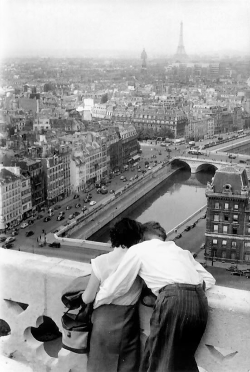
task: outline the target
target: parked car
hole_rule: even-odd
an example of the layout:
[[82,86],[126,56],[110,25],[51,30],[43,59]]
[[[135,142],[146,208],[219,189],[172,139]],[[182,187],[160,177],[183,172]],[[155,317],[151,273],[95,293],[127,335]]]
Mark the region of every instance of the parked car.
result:
[[75,208],[77,208],[81,207],[81,204],[79,203],[78,202],[75,206]]
[[64,217],[61,213],[57,218],[57,221],[60,221],[64,219]]
[[110,194],[115,193],[115,190],[111,189],[109,192]]
[[5,244],[10,243],[15,241],[17,239],[14,237],[7,237],[5,241]]
[[13,247],[13,244],[11,243],[5,243],[3,246],[3,248],[9,249]]
[[241,276],[244,274],[238,270],[236,271],[231,272],[231,275],[237,276]]
[[27,237],[34,235],[34,232],[31,230],[30,230],[26,232],[25,235]]
[[72,207],[73,206],[69,205],[66,207],[66,210],[70,210]]
[[30,225],[34,223],[34,221],[35,220],[31,219],[29,220],[28,221],[29,226]]
[[244,163],[245,165],[246,161],[242,159],[241,159],[240,158],[239,163]]
[[122,180],[126,177],[124,176],[122,176],[121,175],[120,180]]
[[37,219],[39,219],[43,218],[43,215],[39,214],[38,216],[37,214]]
[[178,234],[175,238],[176,239],[180,239],[182,236],[182,234]]
[[0,238],[0,242],[6,242],[4,241],[8,238],[3,236],[1,237]]
[[15,231],[12,231],[11,235],[14,236],[18,235],[18,231],[17,230],[13,230]]
[[228,157],[228,158],[233,159],[237,158],[235,157],[237,156],[233,154],[229,154]]
[[23,222],[20,226],[20,228],[24,229],[25,228],[30,225],[26,222]]
[[49,244],[49,247],[58,248],[62,247],[61,246],[60,242],[53,242]]
[[100,192],[102,194],[107,194],[108,193],[108,189],[101,189]]
[[47,216],[48,217],[46,217],[42,220],[45,222],[47,222],[51,220],[51,218]]
[[189,231],[191,228],[190,224],[189,226],[188,226],[183,230],[185,231]]
[[68,219],[70,220],[74,218],[73,214],[69,215]]
[[84,212],[88,209],[87,208],[85,205],[82,209],[82,212]]
[[96,203],[96,201],[92,201],[88,204],[91,206],[94,206]]
[[80,195],[79,194],[75,194],[73,198],[74,199],[76,199],[80,197]]
[[54,209],[57,210],[61,208],[61,205],[55,205]]
[[205,249],[205,243],[203,243],[202,245],[201,243],[200,249]]
[[148,170],[151,170],[152,169],[149,165],[148,168]]
[[73,218],[77,217],[80,213],[76,211],[76,212],[73,213]]
[[232,265],[228,268],[226,268],[226,271],[232,271],[233,272],[237,270],[237,266]]

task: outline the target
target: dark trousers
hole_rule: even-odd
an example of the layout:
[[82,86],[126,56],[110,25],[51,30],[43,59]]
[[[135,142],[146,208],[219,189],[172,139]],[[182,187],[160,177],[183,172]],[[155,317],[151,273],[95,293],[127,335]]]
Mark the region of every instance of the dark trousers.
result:
[[138,372],[139,368],[140,353],[139,322],[138,305],[122,306],[110,304],[111,305],[103,305],[94,310],[92,316],[92,321],[93,325],[92,332],[90,339],[90,351],[88,356],[87,371],[90,372]]
[[194,356],[206,327],[208,314],[208,306],[205,294],[201,286],[188,285],[182,284],[175,284],[164,287],[159,293],[150,322],[150,334],[146,342],[145,348],[140,368],[140,372],[175,372],[179,371],[192,372],[198,372],[198,368]]

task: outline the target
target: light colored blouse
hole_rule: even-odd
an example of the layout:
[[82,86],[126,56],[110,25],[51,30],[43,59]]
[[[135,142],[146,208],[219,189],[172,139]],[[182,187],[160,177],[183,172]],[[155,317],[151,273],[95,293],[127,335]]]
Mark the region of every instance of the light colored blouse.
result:
[[160,289],[169,284],[180,283],[191,284],[196,285],[205,282],[207,290],[215,284],[215,280],[211,274],[205,270],[201,264],[195,260],[190,252],[179,247],[172,241],[164,242],[158,239],[153,239],[130,247],[127,253],[124,257],[116,272],[109,276],[106,281],[102,284],[96,297],[96,307],[113,302],[116,297],[121,296],[129,290],[135,278],[139,275],[145,282],[148,288],[150,288],[157,297]]
[[[92,268],[95,275],[99,280],[101,285],[108,277],[114,273],[129,249],[125,248],[117,247],[114,250],[106,254],[101,255],[91,260]],[[131,305],[135,304],[138,300],[140,296],[142,287],[142,280],[138,277],[137,277],[131,287],[126,293],[119,297],[113,300],[111,303],[117,305]],[[95,301],[94,308],[98,307]]]

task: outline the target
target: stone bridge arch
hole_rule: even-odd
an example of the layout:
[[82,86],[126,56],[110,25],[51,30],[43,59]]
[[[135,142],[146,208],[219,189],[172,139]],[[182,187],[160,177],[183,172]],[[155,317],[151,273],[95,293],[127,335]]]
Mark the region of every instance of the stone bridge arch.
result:
[[207,163],[203,163],[199,165],[198,166],[196,169],[195,173],[197,173],[203,171],[214,171],[214,174],[218,168],[216,165],[209,163],[205,162]]
[[180,159],[176,159],[178,158],[171,160],[171,165],[172,169],[178,168],[182,168],[188,170],[192,172],[191,167],[188,163],[187,161]]

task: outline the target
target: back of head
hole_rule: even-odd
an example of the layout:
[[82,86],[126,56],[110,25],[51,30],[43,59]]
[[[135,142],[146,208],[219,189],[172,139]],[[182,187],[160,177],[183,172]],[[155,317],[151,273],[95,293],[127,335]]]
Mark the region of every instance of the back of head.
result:
[[110,237],[112,245],[112,247],[118,247],[120,246],[129,248],[131,246],[141,241],[142,237],[142,224],[134,220],[127,218],[123,218],[123,219],[117,222],[110,230]]
[[153,238],[157,238],[162,240],[165,241],[167,236],[166,233],[165,229],[157,222],[155,221],[150,221],[146,223],[145,222],[142,226],[143,232],[143,240],[149,240]]

